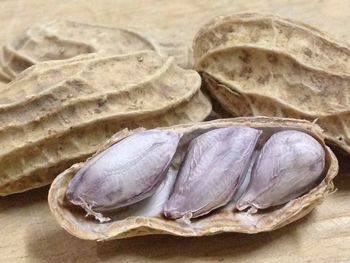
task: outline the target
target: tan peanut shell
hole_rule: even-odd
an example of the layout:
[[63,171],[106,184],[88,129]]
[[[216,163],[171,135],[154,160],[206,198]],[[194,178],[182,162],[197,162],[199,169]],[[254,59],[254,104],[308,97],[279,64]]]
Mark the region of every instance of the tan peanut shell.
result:
[[342,43],[336,40],[331,36],[309,25],[296,21],[274,15],[254,13],[243,13],[224,17],[220,16],[214,19],[202,27],[196,35],[193,44],[193,50],[196,63],[209,52],[235,46],[248,45],[274,50],[286,53],[295,58],[300,63],[314,68],[341,75],[350,75],[350,65],[349,61],[350,53],[350,47],[348,43]]
[[[301,120],[282,118],[252,117],[244,117],[240,118],[215,120],[214,121],[183,125],[163,128],[183,133],[178,150],[170,166],[177,171],[181,162],[184,157],[189,140],[211,129],[233,126],[246,126],[263,130],[267,136],[279,130],[294,129],[306,132],[319,141],[326,151],[326,168],[324,172],[324,179],[313,189],[304,195],[289,202],[282,206],[267,210],[262,213],[251,214],[246,212],[232,212],[232,210],[219,210],[210,215],[188,223],[166,219],[161,216],[134,216],[101,224],[89,217],[85,217],[82,211],[70,205],[65,196],[68,183],[84,163],[78,163],[62,173],[55,179],[50,188],[48,200],[52,213],[60,225],[70,233],[78,238],[100,241],[152,234],[168,234],[180,236],[199,236],[210,235],[227,232],[255,233],[274,230],[290,223],[308,214],[316,205],[320,204],[326,195],[333,191],[333,178],[337,175],[338,167],[337,160],[331,150],[324,144],[322,131],[318,125],[307,121]],[[123,130],[115,135],[98,150],[97,154],[135,131]]]
[[220,17],[210,22],[198,32],[193,45],[196,68],[203,76],[210,94],[220,103],[223,108],[235,116],[275,116],[307,119],[311,121],[316,120],[325,131],[327,142],[337,146],[350,154],[350,48],[348,44],[339,42],[326,34],[307,25],[271,15],[251,14],[239,14],[226,17]]
[[116,132],[124,128],[151,127],[163,126],[200,121],[206,118],[211,110],[210,101],[200,92],[201,80],[199,74],[192,70],[183,70],[175,64],[173,58],[163,58],[151,50],[132,54],[106,57],[98,54],[86,55],[63,61],[42,62],[23,72],[19,77],[4,88],[0,94],[0,195],[6,195],[49,184],[55,176],[75,163],[83,160],[96,151],[98,145]]
[[131,30],[116,28],[92,25],[65,20],[56,20],[30,27],[19,37],[3,47],[0,59],[0,79],[12,80],[21,72],[27,68],[42,61],[67,59],[78,55],[90,53],[97,53],[99,52],[111,55],[117,55],[146,50],[150,50],[159,51],[158,44],[149,38]]

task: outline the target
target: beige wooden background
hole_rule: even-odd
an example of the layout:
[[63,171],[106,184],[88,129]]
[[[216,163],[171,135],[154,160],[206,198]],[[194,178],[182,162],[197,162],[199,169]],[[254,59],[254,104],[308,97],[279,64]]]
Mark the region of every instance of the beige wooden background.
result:
[[[342,171],[335,183],[338,191],[329,197],[326,201],[307,217],[291,225],[277,231],[255,235],[228,234],[199,238],[181,238],[166,236],[150,236],[100,243],[79,240],[69,235],[57,225],[50,213],[46,202],[48,187],[0,199],[0,262],[148,262],[152,261],[187,262],[286,262],[350,262],[350,175],[349,159],[341,161]],[[350,42],[350,0],[344,0],[282,0],[278,1],[258,0],[179,1],[173,0],[168,1],[140,0],[124,1],[72,0],[68,1],[36,0],[0,0],[0,44],[13,37],[19,32],[31,24],[53,18],[66,18],[78,21],[120,27],[126,26],[142,28],[158,37],[163,44],[181,51],[191,44],[191,40],[198,27],[214,16],[236,12],[254,11],[275,13],[307,22],[345,40]]]

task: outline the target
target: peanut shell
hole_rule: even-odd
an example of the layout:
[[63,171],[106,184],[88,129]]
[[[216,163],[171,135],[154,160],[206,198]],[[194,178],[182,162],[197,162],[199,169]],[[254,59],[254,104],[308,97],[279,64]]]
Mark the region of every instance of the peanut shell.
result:
[[334,145],[350,154],[350,62],[350,47],[347,43],[343,43],[312,27],[298,22],[272,15],[252,14],[239,14],[226,17],[218,17],[206,25],[198,32],[193,45],[196,69],[201,72],[205,80],[206,87],[213,98],[217,100],[225,110],[236,116],[273,116],[306,119],[312,121],[316,119],[325,132],[327,143]]
[[275,15],[254,13],[243,13],[229,16],[220,16],[215,18],[202,27],[196,35],[193,43],[194,57],[196,62],[208,53],[215,50],[219,50],[234,46],[249,45],[274,50],[286,53],[293,57],[302,64],[332,73],[346,75],[350,75],[350,65],[349,61],[350,53],[350,48],[348,43],[343,43],[328,34],[321,31],[307,24]]
[[92,25],[65,20],[55,20],[28,28],[22,35],[3,47],[0,59],[0,78],[10,81],[14,79],[21,72],[32,65],[36,64],[43,61],[68,59],[82,54],[95,53],[103,53],[111,55],[117,55],[131,53],[139,51],[148,50],[159,51],[158,44],[150,38],[133,31],[126,29],[107,27]]
[[[70,206],[65,196],[68,184],[77,171],[82,167],[83,163],[77,163],[62,173],[55,179],[50,188],[48,200],[51,211],[58,223],[71,234],[79,238],[100,241],[152,234],[167,234],[179,236],[198,236],[211,235],[226,232],[255,233],[274,230],[290,223],[306,215],[326,197],[334,189],[332,181],[338,170],[337,160],[332,152],[324,143],[322,131],[318,125],[307,121],[301,120],[282,118],[254,117],[216,120],[208,122],[189,124],[163,128],[164,129],[183,133],[178,150],[172,162],[170,169],[176,173],[183,159],[189,143],[192,139],[203,133],[216,128],[245,126],[263,130],[265,139],[273,133],[282,130],[299,130],[307,133],[314,137],[324,148],[326,156],[326,164],[322,181],[313,189],[307,193],[281,206],[259,213],[253,214],[245,212],[234,212],[229,209],[217,211],[207,216],[188,223],[181,221],[168,220],[161,216],[138,215],[120,219],[101,224],[83,214],[80,210]],[[137,131],[124,130],[117,133],[95,153],[98,154],[116,142]]]
[[116,132],[124,128],[136,128],[142,126],[149,128],[200,121],[206,118],[211,110],[210,101],[200,92],[201,80],[199,74],[192,70],[183,70],[176,65],[173,58],[164,58],[151,51],[115,56],[105,56],[97,54],[85,55],[63,61],[42,62],[23,72],[19,77],[4,88],[0,95],[0,168],[1,172],[0,183],[0,195],[6,195],[42,186],[50,183],[56,175],[75,163],[83,160],[96,151],[97,146]]

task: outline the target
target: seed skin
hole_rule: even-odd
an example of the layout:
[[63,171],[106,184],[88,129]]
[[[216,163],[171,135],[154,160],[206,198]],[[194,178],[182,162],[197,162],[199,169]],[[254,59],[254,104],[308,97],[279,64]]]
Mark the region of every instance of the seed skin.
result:
[[311,136],[303,132],[292,130],[275,133],[265,144],[253,168],[251,180],[247,190],[238,202],[237,209],[241,211],[249,208],[251,213],[255,213],[259,209],[265,209],[270,207],[284,204],[300,196],[313,188],[319,180],[325,167],[325,152],[322,146]]
[[256,129],[245,127],[229,127],[212,130],[201,135],[191,142],[185,158],[180,169],[174,189],[169,199],[165,204],[164,213],[165,217],[173,219],[177,219],[183,217],[187,219],[194,218],[204,215],[215,209],[225,205],[229,202],[236,191],[240,181],[246,173],[248,167],[258,139],[262,132]]
[[150,130],[132,135],[113,145],[87,162],[77,173],[70,182],[66,193],[67,199],[72,203],[83,207],[88,213],[93,215],[102,222],[110,220],[97,212],[107,212],[136,203],[152,195],[156,191],[157,187],[162,181],[168,170],[172,159],[176,151],[180,139],[182,135],[174,131]]

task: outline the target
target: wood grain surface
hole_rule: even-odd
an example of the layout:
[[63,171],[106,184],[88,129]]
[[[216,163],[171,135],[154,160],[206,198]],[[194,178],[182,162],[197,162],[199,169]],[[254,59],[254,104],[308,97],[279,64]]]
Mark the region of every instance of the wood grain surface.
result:
[[[180,238],[168,236],[150,236],[100,243],[80,240],[71,236],[58,226],[49,211],[47,203],[47,187],[0,199],[0,262],[188,262],[350,262],[350,170],[349,159],[341,158],[341,171],[335,183],[338,190],[308,216],[299,221],[277,231],[255,235],[228,234],[199,238]],[[65,18],[77,21],[119,27],[136,27],[156,36],[162,44],[175,52],[187,52],[194,34],[201,25],[214,16],[246,11],[269,12],[301,20],[328,32],[346,41],[350,41],[350,0],[294,0],[269,1],[265,0],[175,1],[134,0],[124,1],[79,0],[71,1],[31,0],[0,0],[0,44],[7,42],[30,25],[45,20],[57,18]]]

